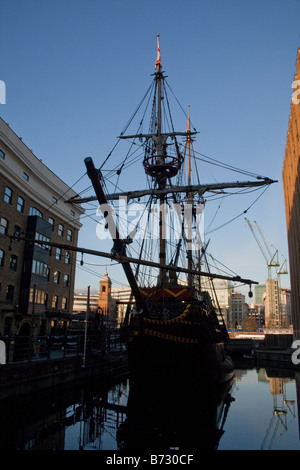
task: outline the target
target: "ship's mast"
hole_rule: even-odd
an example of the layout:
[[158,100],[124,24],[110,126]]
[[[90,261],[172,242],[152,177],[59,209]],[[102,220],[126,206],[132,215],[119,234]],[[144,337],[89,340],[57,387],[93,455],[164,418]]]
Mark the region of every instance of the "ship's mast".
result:
[[[187,235],[188,233],[187,242],[187,252],[188,268],[191,272],[193,266],[192,265],[192,228],[193,206],[193,196],[190,191],[187,195],[187,202],[188,206],[187,217]],[[188,153],[188,188],[191,184],[191,155],[190,155],[192,139],[190,133],[190,105],[188,108],[188,116],[187,127],[186,131],[188,135],[187,134],[186,142]],[[188,286],[192,288],[193,280],[193,276],[190,271],[188,275]]]
[[[159,35],[157,35],[157,57],[155,65],[157,85],[157,128],[156,151],[156,155],[164,168],[165,162],[165,157],[162,145],[163,141],[162,132],[162,113],[161,109],[162,89],[162,85],[163,75],[161,69],[161,61],[159,41]],[[165,227],[165,216],[164,212],[165,206],[165,196],[163,193],[160,197],[159,233],[160,246],[159,253],[159,264],[162,266],[166,264],[166,242],[165,238],[166,234]],[[159,283],[162,287],[165,285],[166,279],[166,271],[161,268],[160,270]],[[158,186],[159,184],[159,189],[165,189],[166,183],[166,176],[162,173],[159,177]]]

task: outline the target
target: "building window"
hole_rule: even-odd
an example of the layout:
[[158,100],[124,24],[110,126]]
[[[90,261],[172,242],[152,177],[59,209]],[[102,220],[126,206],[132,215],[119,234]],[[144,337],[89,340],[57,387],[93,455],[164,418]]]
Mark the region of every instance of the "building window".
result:
[[41,262],[36,260],[33,260],[32,265],[32,273],[43,277],[47,279],[48,277],[48,268],[47,264]]
[[68,298],[64,297],[62,299],[62,309],[66,310],[67,308],[67,299]]
[[48,245],[43,243],[44,241],[45,243],[50,241],[50,239],[46,236],[38,232],[36,232],[35,235],[35,239],[40,241],[42,243],[37,243],[39,244],[37,245],[46,250],[48,250],[50,249]]
[[0,157],[3,159],[5,159],[5,154],[1,149],[0,151]]
[[62,253],[62,249],[60,248],[56,248],[56,258],[57,260],[61,260]]
[[53,281],[55,284],[59,284],[60,280],[60,273],[59,271],[55,271],[53,275]]
[[71,242],[73,238],[73,234],[71,229],[68,229],[67,232],[67,240]]
[[58,304],[58,297],[59,296],[55,295],[52,297],[52,301],[51,306],[53,308],[57,308]]
[[58,235],[62,237],[63,237],[64,232],[64,228],[63,224],[59,224],[58,227]]
[[5,252],[1,249],[0,250],[0,267],[3,267],[4,265],[4,256]]
[[72,217],[75,217],[75,212],[72,210],[70,210],[70,213]]
[[23,178],[27,181],[29,181],[29,175],[25,172],[23,172]]
[[66,274],[64,276],[64,287],[69,287],[69,276],[70,275]]
[[54,230],[54,226],[55,222],[53,218],[51,217],[49,217],[48,221],[52,226],[52,232]]
[[21,227],[20,227],[17,225],[15,225],[14,230],[14,240],[17,241],[18,241],[18,237],[20,237],[21,231]]
[[1,217],[0,222],[0,233],[4,235],[7,235],[8,226],[8,222],[6,218]]
[[52,197],[52,202],[56,204],[57,202],[57,198],[53,196]]
[[12,285],[8,285],[6,289],[6,301],[11,301],[11,302],[13,301],[14,293],[14,286]]
[[12,202],[12,192],[11,188],[7,187],[5,189],[4,197],[4,201],[9,204],[13,203]]
[[29,302],[33,302],[33,298],[34,292],[35,290],[35,296],[34,303],[43,305],[45,304],[45,300],[46,294],[43,290],[38,289],[30,288],[30,291]]
[[29,210],[29,216],[38,216],[42,218],[42,214],[40,210],[35,207],[31,206]]
[[66,264],[70,264],[71,257],[70,256],[70,252],[67,251],[65,254],[65,262]]
[[17,206],[17,210],[21,213],[25,212],[24,211],[24,199],[20,196],[18,197]]

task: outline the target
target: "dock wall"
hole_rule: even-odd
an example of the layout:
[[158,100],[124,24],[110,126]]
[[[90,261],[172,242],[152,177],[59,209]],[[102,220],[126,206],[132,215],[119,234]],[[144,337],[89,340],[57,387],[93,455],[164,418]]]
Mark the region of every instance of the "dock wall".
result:
[[88,357],[84,366],[81,356],[76,356],[67,358],[63,358],[44,360],[39,362],[10,364],[0,364],[0,400],[21,396],[43,390],[52,388],[62,384],[98,377],[102,379],[116,379],[125,377],[128,373],[127,362],[127,356],[124,354],[112,354],[101,357]]

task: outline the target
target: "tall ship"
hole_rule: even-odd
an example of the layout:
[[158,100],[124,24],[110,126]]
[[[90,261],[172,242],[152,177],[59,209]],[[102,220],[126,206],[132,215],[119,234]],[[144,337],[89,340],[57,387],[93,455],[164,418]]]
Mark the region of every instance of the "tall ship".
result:
[[[222,275],[207,269],[207,245],[203,233],[203,217],[206,193],[219,193],[232,188],[263,188],[275,182],[267,177],[259,177],[252,181],[239,181],[204,184],[200,182],[194,151],[194,142],[197,131],[191,126],[190,107],[186,107],[184,131],[177,131],[174,127],[169,98],[170,88],[162,68],[159,39],[157,35],[157,56],[151,84],[127,125],[119,136],[113,151],[96,168],[91,157],[85,158],[85,166],[95,192],[92,198],[72,200],[83,203],[93,199],[98,201],[103,223],[99,227],[111,235],[112,251],[105,255],[121,265],[131,288],[132,295],[127,307],[123,328],[127,343],[129,368],[132,380],[136,383],[159,377],[166,382],[176,377],[182,382],[190,376],[200,383],[204,380],[219,383],[225,382],[231,378],[234,370],[232,362],[226,353],[226,345],[229,339],[225,321],[216,299],[212,299],[213,280],[219,278],[253,285],[255,281],[237,276]],[[120,178],[125,172],[129,168],[129,178],[124,181],[130,186],[121,190]],[[124,226],[123,221],[130,213],[130,204],[134,205],[134,217]],[[146,180],[144,188],[132,187],[132,179],[138,185],[143,178],[142,172]],[[125,154],[116,150],[120,141],[128,146]],[[130,126],[139,114],[137,130],[131,134]],[[208,290],[203,279],[211,281],[212,289]],[[112,153],[117,153],[117,161],[112,164]],[[112,185],[114,192],[108,189],[114,175],[115,179]],[[149,122],[145,130],[146,116]]]

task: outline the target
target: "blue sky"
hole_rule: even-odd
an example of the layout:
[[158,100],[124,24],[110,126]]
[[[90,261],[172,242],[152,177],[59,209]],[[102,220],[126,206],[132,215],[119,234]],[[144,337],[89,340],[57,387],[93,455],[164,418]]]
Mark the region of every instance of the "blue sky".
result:
[[[191,106],[192,121],[199,132],[195,146],[199,152],[238,167],[278,180],[247,213],[248,219],[258,221],[268,241],[278,249],[283,259],[288,256],[282,177],[282,171],[297,51],[300,44],[300,0],[215,0],[105,1],[99,0],[0,0],[0,33],[1,55],[0,78],[6,85],[6,104],[0,104],[0,115],[46,165],[71,186],[85,173],[84,158],[90,155],[98,167],[111,150],[117,137],[151,82],[156,56],[156,34],[160,34],[162,63],[170,85],[183,107]],[[266,263],[243,217],[239,217],[234,222],[211,234],[210,251],[216,258],[241,276],[264,282],[267,276]],[[99,279],[107,267],[116,288],[126,282],[122,273],[104,259],[86,259],[85,270],[77,267],[76,286],[98,288]],[[95,236],[95,221],[85,216],[78,245],[101,250],[105,248]],[[241,202],[231,199],[220,220],[220,225],[249,207],[255,197],[250,195]],[[203,166],[199,168],[202,182],[216,169]],[[243,179],[240,175],[218,174],[218,181]],[[78,192],[89,185],[86,179],[73,188]],[[289,276],[282,276],[282,286],[289,287]],[[186,122],[178,113],[179,125],[185,128]],[[132,173],[132,188],[137,187],[137,177]],[[205,215],[207,221],[212,217],[209,213]]]

